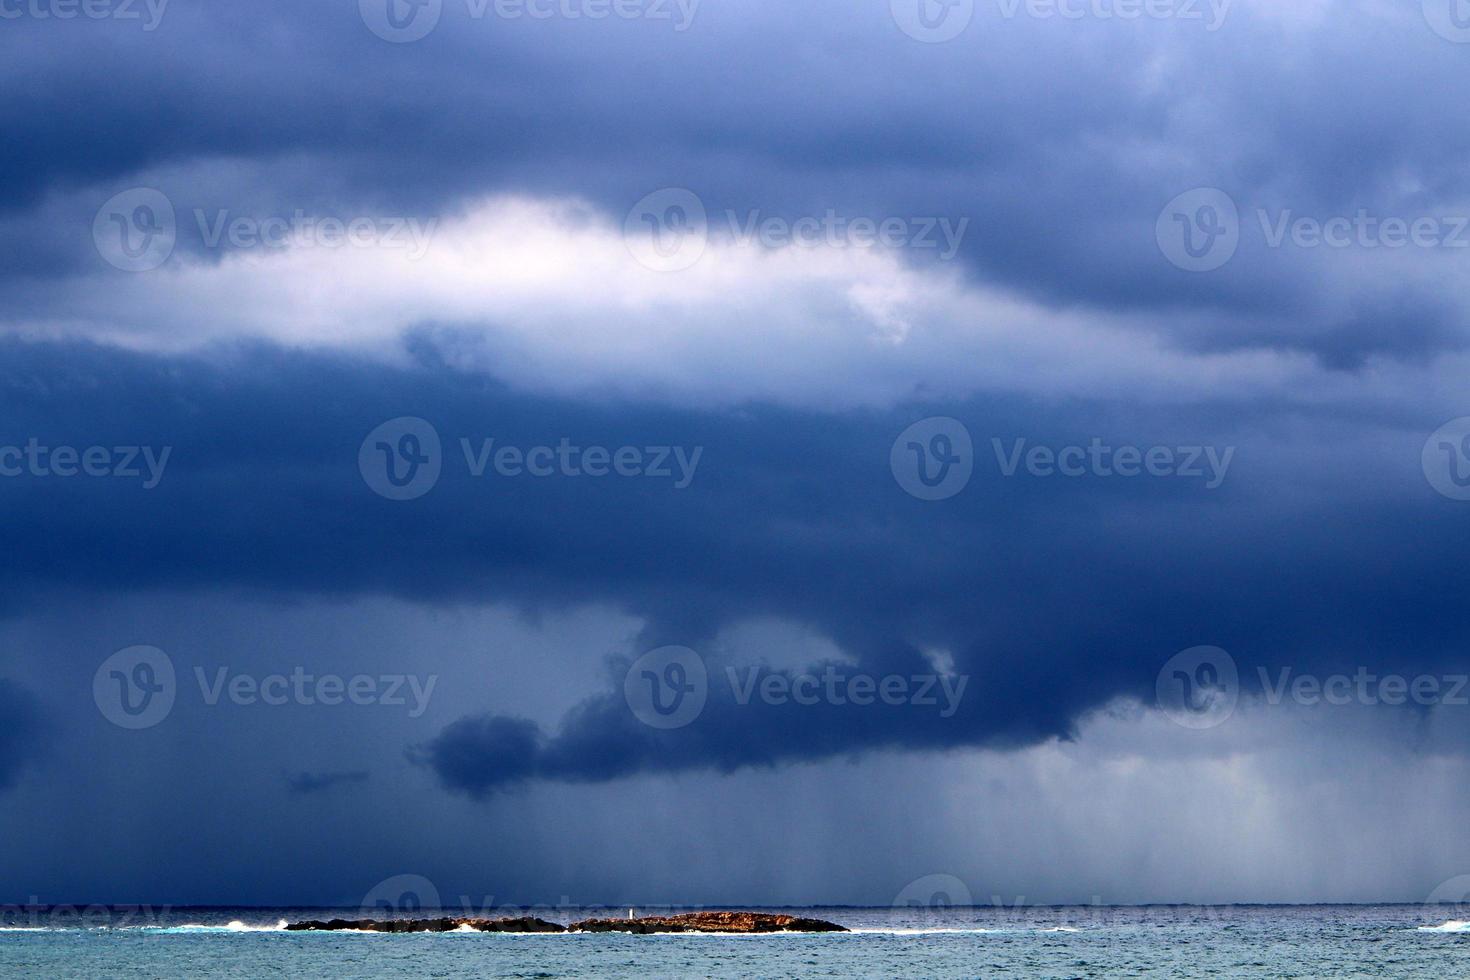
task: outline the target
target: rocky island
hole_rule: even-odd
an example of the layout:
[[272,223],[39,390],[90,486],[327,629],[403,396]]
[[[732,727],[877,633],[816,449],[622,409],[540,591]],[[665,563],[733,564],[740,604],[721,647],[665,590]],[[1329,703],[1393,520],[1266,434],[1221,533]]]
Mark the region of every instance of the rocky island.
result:
[[701,932],[744,934],[784,932],[847,932],[846,927],[822,920],[785,915],[736,911],[706,911],[667,916],[654,916],[624,919],[613,918],[589,919],[573,923],[567,928],[573,932],[621,932],[637,934]]
[[287,924],[286,931],[359,931],[397,933],[465,931],[533,933],[539,932],[554,933],[566,932],[566,928],[559,924],[533,917],[522,917],[493,919],[451,917],[383,920],[355,919],[309,920]]
[[699,933],[754,934],[785,932],[847,932],[846,927],[822,920],[778,914],[737,911],[703,911],[675,915],[634,918],[598,918],[582,920],[567,926],[530,916],[492,919],[456,917],[382,920],[356,919],[307,920],[286,925],[287,931],[355,931],[399,933],[469,931],[526,933],[601,932],[618,932],[634,934]]

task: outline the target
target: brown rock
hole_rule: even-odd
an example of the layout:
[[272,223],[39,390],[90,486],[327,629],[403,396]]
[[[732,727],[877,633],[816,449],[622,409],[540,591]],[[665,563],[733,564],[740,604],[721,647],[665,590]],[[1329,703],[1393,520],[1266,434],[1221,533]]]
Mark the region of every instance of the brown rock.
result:
[[567,927],[570,932],[621,932],[637,934],[700,932],[743,934],[783,932],[846,932],[846,927],[822,920],[787,915],[736,911],[706,911],[667,916],[653,916],[630,919],[603,918],[578,921]]

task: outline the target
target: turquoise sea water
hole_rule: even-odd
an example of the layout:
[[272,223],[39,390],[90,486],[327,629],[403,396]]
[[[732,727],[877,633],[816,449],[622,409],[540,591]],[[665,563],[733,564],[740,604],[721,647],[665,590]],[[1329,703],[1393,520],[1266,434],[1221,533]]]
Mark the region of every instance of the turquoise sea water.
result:
[[[279,930],[280,920],[357,914],[357,910],[297,909],[42,910],[8,909],[0,917],[0,975],[8,977],[429,977],[806,977],[910,975],[928,977],[1445,977],[1470,976],[1470,929],[1463,906],[1259,906],[1106,908],[1065,907],[918,909],[831,908],[784,910],[829,919],[856,930],[850,934],[747,936],[574,934],[570,935],[290,933]],[[579,910],[529,911],[562,922],[581,917]]]

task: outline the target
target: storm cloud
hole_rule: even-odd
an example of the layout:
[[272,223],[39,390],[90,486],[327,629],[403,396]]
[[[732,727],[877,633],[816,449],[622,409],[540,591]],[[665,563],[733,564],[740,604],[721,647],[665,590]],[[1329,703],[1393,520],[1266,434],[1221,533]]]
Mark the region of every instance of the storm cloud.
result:
[[293,794],[306,795],[326,792],[336,789],[366,782],[371,777],[369,772],[361,770],[335,772],[300,772],[287,774],[286,779],[287,786]]
[[[1122,696],[1150,701],[1158,670],[1175,651],[1209,642],[1231,651],[1251,687],[1256,669],[1445,671],[1464,664],[1460,597],[1468,584],[1454,531],[1468,518],[1423,481],[1419,453],[1431,421],[1390,411],[1348,422],[1298,407],[1222,402],[1170,409],[1001,397],[838,416],[771,407],[699,410],[526,396],[431,359],[408,369],[262,348],[184,360],[82,347],[11,345],[4,374],[13,442],[170,448],[168,471],[153,490],[142,479],[32,479],[4,484],[18,555],[57,554],[65,559],[10,561],[1,572],[14,608],[60,590],[246,589],[284,596],[394,595],[422,602],[505,601],[529,610],[606,602],[646,622],[634,648],[609,662],[606,691],[574,708],[553,733],[522,719],[467,717],[411,751],[450,787],[479,794],[522,779],[602,780],[648,770],[735,769],[875,750],[1020,745],[1071,733],[1077,717]],[[752,670],[823,673],[828,663],[768,665],[725,655],[720,631],[760,617],[790,622],[828,639],[840,669],[876,678],[945,673],[968,678],[968,687],[947,716],[926,708],[822,703],[802,710],[735,695]],[[708,660],[710,703],[696,725],[661,733],[638,722],[620,689],[632,654],[676,642]],[[889,446],[910,422],[940,412],[966,422],[976,443],[975,476],[960,496],[933,504],[905,493],[890,470]],[[489,446],[637,448],[678,447],[700,461],[684,489],[669,476],[512,475],[474,466]],[[443,444],[440,480],[421,500],[393,501],[374,493],[359,466],[359,447],[375,426],[400,413],[431,421]],[[1163,447],[1199,457],[1199,475],[1074,476],[1007,468],[1020,449],[1092,445]],[[1208,455],[1231,464],[1210,477]]]
[[0,678],[0,792],[8,789],[15,783],[24,767],[44,755],[45,748],[41,738],[45,734],[42,710],[35,696],[11,680]]
[[[223,218],[391,216],[451,222],[470,202],[495,195],[584,200],[619,219],[644,195],[663,187],[692,187],[713,215],[793,219],[832,211],[850,217],[967,220],[958,263],[972,278],[1042,304],[1146,316],[1147,328],[1185,345],[1301,352],[1338,367],[1362,363],[1342,346],[1392,360],[1464,350],[1463,303],[1453,285],[1461,247],[1273,248],[1269,229],[1285,218],[1455,221],[1467,211],[1461,160],[1470,137],[1463,115],[1445,110],[1466,83],[1457,48],[1432,30],[1419,4],[1367,1],[1344,6],[1233,2],[1215,31],[1204,21],[1037,18],[980,5],[969,28],[947,44],[919,44],[898,29],[885,6],[698,5],[686,31],[669,19],[583,19],[475,16],[478,6],[446,2],[438,27],[418,42],[393,45],[374,35],[352,3],[264,4],[245,10],[172,4],[154,31],[124,22],[23,18],[9,23],[2,121],[17,150],[3,162],[0,241],[12,323],[104,331],[63,312],[76,277],[115,278],[91,250],[89,228],[102,202],[131,186],[158,187],[179,213],[178,261],[219,261],[232,247],[207,245],[205,229]],[[1221,187],[1241,210],[1241,253],[1216,276],[1187,276],[1163,260],[1152,237],[1157,216],[1174,195],[1199,187]],[[1393,308],[1410,285],[1417,295],[1381,343],[1343,337],[1354,320]],[[761,58],[730,64],[730,53],[758,35]]]

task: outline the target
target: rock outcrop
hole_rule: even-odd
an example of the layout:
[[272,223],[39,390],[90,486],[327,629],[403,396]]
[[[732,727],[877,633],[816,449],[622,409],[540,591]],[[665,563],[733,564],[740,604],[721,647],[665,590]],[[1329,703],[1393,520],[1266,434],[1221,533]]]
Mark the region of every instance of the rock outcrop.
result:
[[590,919],[572,923],[567,930],[573,932],[621,932],[638,934],[702,932],[745,934],[783,932],[847,932],[845,927],[823,920],[779,914],[721,911],[706,911],[675,915],[622,919],[612,918]]
[[597,918],[584,920],[565,926],[530,916],[493,919],[454,917],[379,920],[353,919],[309,920],[288,924],[287,931],[360,931],[400,933],[465,931],[526,933],[607,932],[642,934],[698,932],[744,934],[786,932],[847,932],[846,927],[822,920],[788,915],[738,911],[703,911],[675,915],[634,918]]
[[350,930],[393,933],[442,932],[469,930],[483,932],[558,933],[567,931],[562,925],[533,917],[522,917],[491,919],[451,917],[421,919],[369,920],[332,919],[327,921],[311,920],[287,924],[287,931],[345,931]]

